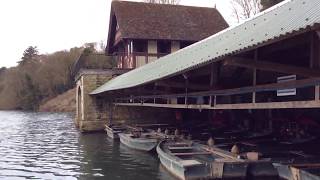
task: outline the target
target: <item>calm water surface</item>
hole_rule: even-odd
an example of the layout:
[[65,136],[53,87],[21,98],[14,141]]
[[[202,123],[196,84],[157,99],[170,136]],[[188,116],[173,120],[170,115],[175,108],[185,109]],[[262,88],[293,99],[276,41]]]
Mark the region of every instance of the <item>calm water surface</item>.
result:
[[115,180],[119,179],[134,180],[146,180],[159,179],[171,180],[172,178],[159,164],[156,154],[145,153],[132,150],[122,145],[118,142],[114,142],[108,138],[104,133],[86,134],[80,134],[75,128],[73,124],[73,118],[70,114],[58,113],[31,113],[8,111],[0,111],[0,179],[91,179],[106,179]]

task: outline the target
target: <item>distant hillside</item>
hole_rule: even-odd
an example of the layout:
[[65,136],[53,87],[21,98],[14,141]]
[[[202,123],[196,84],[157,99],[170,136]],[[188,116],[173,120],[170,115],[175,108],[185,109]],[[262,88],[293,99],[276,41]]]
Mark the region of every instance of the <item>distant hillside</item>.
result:
[[[31,110],[38,111],[41,104],[41,111],[69,111],[74,110],[73,101],[75,94],[68,90],[72,89],[75,85],[74,78],[74,65],[81,55],[91,57],[90,54],[99,53],[103,52],[97,50],[97,43],[88,43],[81,47],[76,47],[69,50],[55,52],[50,54],[39,54],[36,46],[29,46],[24,52],[21,59],[16,67],[6,68],[0,68],[0,110]],[[115,66],[114,60],[110,57],[102,56],[97,56],[97,58],[91,58],[84,64],[76,63],[82,65],[80,68],[95,68],[100,69],[107,68],[111,68]],[[61,99],[61,108],[58,101],[55,102],[53,98],[65,92],[68,91]],[[73,107],[64,107],[69,104]],[[47,103],[46,102],[52,99],[53,100]]]
[[75,112],[76,110],[76,101],[75,96],[76,98],[75,92],[76,94],[76,89],[74,88],[54,98],[49,100],[43,104],[40,105],[39,110],[39,111],[44,112]]
[[74,80],[71,74],[74,62],[78,59],[84,48],[73,48],[67,51],[60,51],[49,54],[39,54],[37,48],[37,47],[30,46],[25,51],[21,59],[16,67],[8,68],[0,68],[0,109],[17,110],[32,110],[37,111],[41,103],[58,95],[74,87]]

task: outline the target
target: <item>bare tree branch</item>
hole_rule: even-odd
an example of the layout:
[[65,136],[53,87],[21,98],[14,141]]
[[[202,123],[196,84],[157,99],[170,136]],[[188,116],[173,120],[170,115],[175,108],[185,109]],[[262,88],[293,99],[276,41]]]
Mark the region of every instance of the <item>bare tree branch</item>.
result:
[[251,17],[256,14],[260,12],[261,7],[260,2],[260,0],[232,0],[231,3],[232,10],[232,14],[237,20],[239,22],[242,20],[244,20]]

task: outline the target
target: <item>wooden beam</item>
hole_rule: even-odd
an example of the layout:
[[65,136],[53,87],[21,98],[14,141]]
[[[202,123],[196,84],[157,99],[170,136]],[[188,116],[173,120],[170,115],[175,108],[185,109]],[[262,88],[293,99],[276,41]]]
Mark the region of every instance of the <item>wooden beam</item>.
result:
[[115,105],[120,106],[138,106],[153,107],[164,108],[185,109],[223,109],[221,110],[228,109],[232,110],[241,109],[283,109],[304,108],[320,108],[320,102],[318,101],[291,101],[289,102],[276,102],[256,103],[252,103],[230,104],[218,104],[212,107],[208,105],[200,105],[190,104],[186,105],[182,104],[164,104],[142,103],[115,103]]
[[287,65],[275,63],[259,61],[257,62],[251,59],[241,58],[232,58],[234,59],[229,59],[225,60],[224,65],[228,65],[235,66],[252,69],[256,69],[273,72],[278,72],[288,74],[292,74],[299,75],[305,77],[320,77],[320,71],[318,70],[307,68],[300,67]]
[[[218,78],[218,64],[214,63],[212,63],[210,69],[211,67],[210,80],[210,90],[214,90],[214,86],[217,84]],[[212,105],[212,101],[213,97],[211,96],[210,95],[209,101],[209,105]]]
[[[148,94],[152,95],[157,94],[167,94],[170,92],[161,90],[156,90],[152,89],[154,90],[142,89],[125,89],[124,91],[123,89],[123,94],[128,94],[132,95],[136,94],[140,95],[141,94]],[[120,95],[122,95],[121,93]]]
[[[160,81],[155,83],[155,86],[160,86],[164,87],[179,88],[184,89],[186,88],[186,84],[185,83],[175,82],[164,81]],[[209,90],[210,88],[210,86],[209,85],[205,85],[197,84],[188,83],[187,89],[188,87],[188,89],[197,90]]]
[[187,75],[183,75],[185,79],[185,105],[189,104],[188,103],[188,91],[189,81]]
[[211,67],[211,66],[209,67],[204,67],[199,69],[193,70],[187,73],[189,77],[193,77],[206,76],[210,75],[212,70]]
[[[320,35],[317,30],[316,32],[312,32],[310,36],[310,68],[316,70],[320,71]],[[315,89],[314,96],[316,101],[319,101],[320,99],[319,94],[320,88],[318,84],[316,87],[315,85]]]
[[[279,89],[284,89],[297,88],[308,87],[318,85],[320,84],[320,78],[312,78],[308,79],[305,79],[293,81],[279,83],[275,83],[260,85],[254,86],[256,87],[250,86],[238,88],[228,89],[215,90],[209,91],[193,92],[188,94],[188,97],[203,97],[208,96],[206,97],[213,96],[225,96],[239,94],[243,94],[247,93],[258,92],[275,91]],[[168,94],[164,95],[146,96],[138,96],[134,98],[140,99],[159,98],[174,98],[181,97],[179,98],[185,97],[185,96],[184,92],[183,94]]]
[[[253,86],[255,87],[257,83],[256,80],[257,82],[257,69],[255,68],[253,68]],[[254,54],[254,62],[257,63],[258,59],[258,49],[255,49]],[[256,103],[256,92],[252,92],[252,103]]]

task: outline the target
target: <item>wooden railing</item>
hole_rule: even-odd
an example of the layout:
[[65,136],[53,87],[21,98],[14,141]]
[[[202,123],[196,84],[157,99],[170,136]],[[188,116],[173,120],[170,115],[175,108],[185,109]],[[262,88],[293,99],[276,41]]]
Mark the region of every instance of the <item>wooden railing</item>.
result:
[[168,54],[164,53],[153,53],[139,52],[127,53],[119,52],[114,54],[118,62],[118,68],[132,69],[137,68],[145,64],[147,64],[158,59]]

